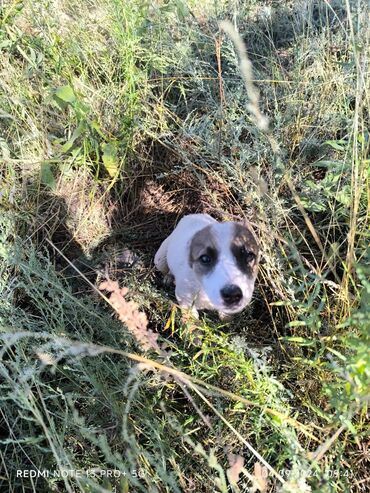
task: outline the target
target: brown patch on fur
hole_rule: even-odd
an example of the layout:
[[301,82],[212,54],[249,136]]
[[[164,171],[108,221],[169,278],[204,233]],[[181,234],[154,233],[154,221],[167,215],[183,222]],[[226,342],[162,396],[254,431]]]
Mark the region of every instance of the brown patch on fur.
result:
[[[190,246],[189,253],[189,263],[195,272],[201,275],[204,275],[210,273],[216,265],[218,254],[215,240],[212,234],[211,225],[208,225],[193,236]],[[210,263],[204,264],[200,259],[203,255],[207,255],[210,259]]]
[[239,269],[250,277],[254,279],[257,275],[259,255],[259,248],[253,234],[245,224],[235,223],[234,228],[234,237],[231,246],[231,250],[236,260]]

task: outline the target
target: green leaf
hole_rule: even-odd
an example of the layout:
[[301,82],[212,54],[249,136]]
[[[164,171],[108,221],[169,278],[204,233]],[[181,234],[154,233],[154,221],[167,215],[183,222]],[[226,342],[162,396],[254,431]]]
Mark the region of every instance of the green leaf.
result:
[[52,165],[49,163],[45,162],[41,164],[40,175],[40,180],[42,184],[52,189],[55,189],[56,183],[56,182],[52,169]]
[[282,425],[284,421],[283,420],[281,416],[275,415],[273,415],[269,418],[278,425]]
[[316,341],[308,339],[301,337],[296,336],[288,337],[290,336],[286,337],[282,337],[281,339],[288,342],[295,343],[301,346],[312,346],[316,344]]
[[341,416],[341,421],[346,427],[347,425],[348,430],[355,436],[357,435],[357,431],[355,427],[352,423],[351,420],[345,417]]
[[184,20],[189,14],[189,10],[186,4],[186,3],[181,0],[176,0],[175,2],[177,13],[178,16],[180,20]]
[[336,167],[339,165],[343,165],[344,164],[340,161],[321,160],[314,163],[312,163],[312,166],[327,168],[331,168]]
[[316,198],[316,200],[307,197],[301,196],[301,200],[302,204],[306,210],[308,210],[312,212],[322,212],[327,210],[327,204],[323,201],[319,202],[319,197]]
[[119,169],[118,161],[117,156],[117,144],[113,142],[109,143],[105,143],[101,145],[103,152],[102,158],[104,166],[110,177],[115,177]]
[[74,131],[70,139],[63,145],[61,149],[65,153],[69,151],[73,145],[75,141],[86,129],[86,124],[83,120],[82,122],[80,122],[76,129]]
[[323,143],[326,144],[330,146],[336,150],[343,151],[347,150],[348,142],[344,140],[328,140]]
[[74,109],[76,113],[77,118],[80,119],[86,119],[86,118],[91,110],[90,106],[82,101],[76,101],[76,102],[74,105]]
[[328,347],[327,346],[327,350],[334,354],[336,356],[342,361],[346,362],[347,360],[345,356],[343,355],[338,351],[332,348]]
[[285,325],[288,327],[294,327],[301,326],[305,326],[307,325],[305,321],[301,321],[297,320],[295,321],[289,322],[289,323]]
[[236,402],[233,407],[235,410],[244,409],[245,409],[245,404],[242,402]]
[[90,124],[93,129],[103,138],[105,137],[104,133],[102,131],[101,127],[97,121],[95,120],[93,120]]
[[67,85],[66,86],[62,86],[56,89],[55,94],[56,97],[65,102],[71,104],[75,102],[76,100],[76,96],[71,86]]
[[269,303],[270,306],[291,306],[291,302],[289,301],[281,301],[283,300]]
[[334,196],[337,201],[348,207],[350,207],[351,201],[352,201],[351,194],[351,189],[348,185],[342,188],[344,189],[338,191]]

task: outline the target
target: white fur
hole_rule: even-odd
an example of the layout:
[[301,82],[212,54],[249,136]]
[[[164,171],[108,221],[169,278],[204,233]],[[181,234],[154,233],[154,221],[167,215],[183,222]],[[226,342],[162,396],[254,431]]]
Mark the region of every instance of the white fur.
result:
[[[182,218],[172,233],[164,240],[156,254],[154,261],[157,268],[165,275],[170,274],[174,275],[176,287],[175,294],[181,308],[191,309],[194,316],[198,316],[197,309],[209,309],[218,311],[220,316],[233,314],[240,311],[250,302],[254,286],[254,280],[250,279],[240,271],[230,249],[234,228],[231,222],[220,223],[207,214],[193,214]],[[191,267],[189,261],[190,244],[194,235],[199,231],[211,224],[212,234],[216,241],[219,254],[217,263],[213,271],[199,279]],[[236,284],[241,288],[243,296],[241,304],[236,308],[226,307],[219,292],[227,284]]]

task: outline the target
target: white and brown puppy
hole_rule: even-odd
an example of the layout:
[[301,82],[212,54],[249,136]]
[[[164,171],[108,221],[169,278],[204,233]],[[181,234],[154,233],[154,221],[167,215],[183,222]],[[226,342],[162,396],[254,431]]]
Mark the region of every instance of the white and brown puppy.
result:
[[246,224],[235,222],[219,222],[207,214],[193,214],[182,218],[172,233],[165,239],[156,253],[154,261],[157,269],[165,275],[172,275],[175,281],[176,289],[175,294],[181,308],[190,309],[196,318],[200,309],[206,309],[218,311],[220,317],[224,318],[243,310],[251,300],[258,268],[259,254],[259,249],[253,234]]

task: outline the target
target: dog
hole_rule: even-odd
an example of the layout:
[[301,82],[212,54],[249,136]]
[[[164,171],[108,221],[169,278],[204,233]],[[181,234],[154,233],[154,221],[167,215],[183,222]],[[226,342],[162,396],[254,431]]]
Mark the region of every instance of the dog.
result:
[[181,309],[190,310],[195,319],[199,317],[198,311],[203,309],[217,311],[221,319],[226,319],[237,313],[241,312],[251,301],[258,269],[259,257],[259,247],[252,231],[246,223],[232,222],[219,222],[207,214],[193,214],[182,217],[174,230],[163,242],[156,253],[154,260],[156,268],[166,276],[172,277],[175,282],[175,295]]

